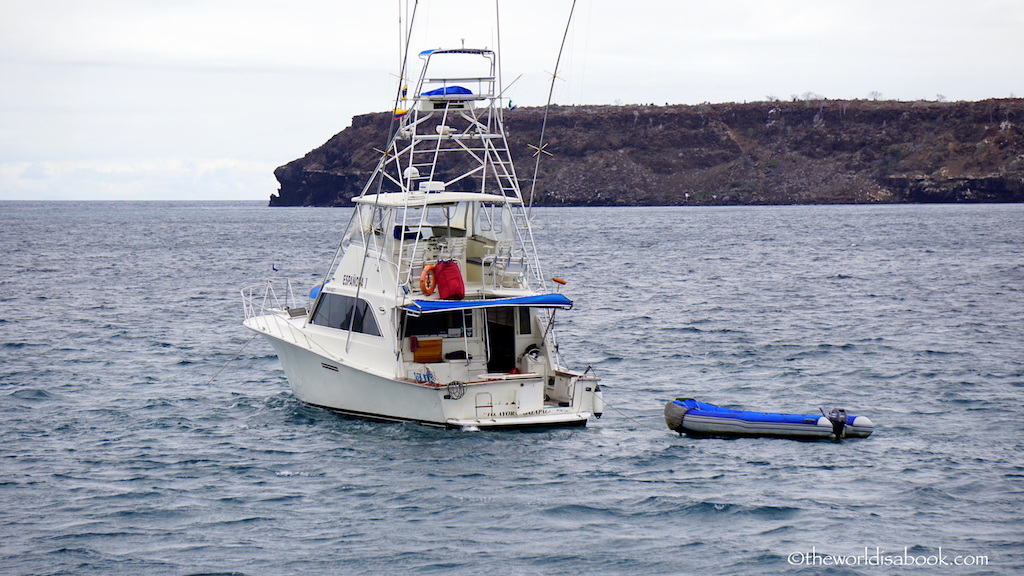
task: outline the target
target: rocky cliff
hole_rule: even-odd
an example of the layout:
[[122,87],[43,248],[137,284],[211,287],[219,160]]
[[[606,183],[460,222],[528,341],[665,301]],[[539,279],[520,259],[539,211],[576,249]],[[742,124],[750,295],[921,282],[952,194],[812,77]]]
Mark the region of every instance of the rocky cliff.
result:
[[[946,202],[1024,202],[1024,99],[1002,99],[977,102],[812,101],[650,106],[561,106],[550,109],[546,133],[547,149],[554,155],[541,161],[534,201],[536,205],[683,205]],[[351,197],[360,191],[378,159],[391,119],[387,112],[355,116],[351,125],[314,151],[275,170],[281,190],[269,200],[272,206],[349,205]],[[506,127],[524,193],[532,187],[533,167],[529,145],[538,143],[543,113],[542,108],[520,108],[505,112]]]

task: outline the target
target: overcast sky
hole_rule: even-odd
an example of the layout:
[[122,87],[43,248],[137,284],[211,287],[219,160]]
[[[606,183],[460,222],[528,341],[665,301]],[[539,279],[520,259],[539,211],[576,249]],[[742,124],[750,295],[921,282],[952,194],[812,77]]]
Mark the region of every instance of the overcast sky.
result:
[[[272,169],[305,154],[348,125],[352,116],[392,108],[399,63],[400,0],[0,0],[0,200],[23,199],[86,200],[266,200],[278,187]],[[974,100],[1024,96],[1024,0],[713,0],[578,0],[554,100],[560,104],[693,103],[789,99],[811,93],[834,99],[868,98]],[[572,0],[502,0],[500,19],[505,83],[520,77],[507,92],[518,105],[543,105]],[[497,45],[493,0],[420,0],[412,49]]]

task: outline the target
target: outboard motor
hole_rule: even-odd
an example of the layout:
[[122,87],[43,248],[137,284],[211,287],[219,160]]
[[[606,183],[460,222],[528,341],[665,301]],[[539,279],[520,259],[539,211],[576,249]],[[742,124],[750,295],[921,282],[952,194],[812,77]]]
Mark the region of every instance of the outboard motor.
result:
[[847,421],[847,415],[845,410],[840,408],[835,408],[828,414],[824,413],[823,408],[821,411],[832,424],[833,430],[836,440],[842,439]]

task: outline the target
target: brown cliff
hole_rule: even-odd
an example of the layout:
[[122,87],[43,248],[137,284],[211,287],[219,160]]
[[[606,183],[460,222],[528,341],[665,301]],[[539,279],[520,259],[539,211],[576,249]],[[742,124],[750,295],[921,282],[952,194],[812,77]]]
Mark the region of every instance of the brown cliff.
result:
[[[555,155],[541,161],[534,201],[536,205],[705,205],[942,202],[1024,202],[1024,98],[975,102],[815,101],[653,106],[555,106],[549,113],[545,148]],[[390,114],[378,113],[354,117],[352,125],[309,154],[274,170],[282,188],[270,200],[271,206],[350,205],[351,197],[358,194],[375,165],[387,136]],[[529,146],[539,138],[543,112],[542,108],[521,108],[505,112],[506,129],[525,195],[531,188],[534,164]]]

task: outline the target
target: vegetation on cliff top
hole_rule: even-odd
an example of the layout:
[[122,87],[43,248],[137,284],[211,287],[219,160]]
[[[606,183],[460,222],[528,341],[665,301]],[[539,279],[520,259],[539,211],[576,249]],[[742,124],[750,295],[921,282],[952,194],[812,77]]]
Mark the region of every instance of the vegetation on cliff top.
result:
[[[820,99],[799,101],[652,106],[554,106],[549,113],[545,149],[554,155],[541,161],[533,201],[538,205],[711,205],[903,202],[1024,202],[1024,99],[1002,99],[973,102],[910,102]],[[376,113],[356,116],[350,126],[307,155],[274,170],[282,188],[269,202],[273,206],[349,205],[376,164],[390,124],[390,113]],[[531,188],[533,162],[528,162],[540,132],[543,108],[520,108],[506,112],[505,121],[513,156],[520,160],[519,176],[525,193]]]

